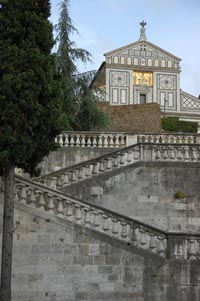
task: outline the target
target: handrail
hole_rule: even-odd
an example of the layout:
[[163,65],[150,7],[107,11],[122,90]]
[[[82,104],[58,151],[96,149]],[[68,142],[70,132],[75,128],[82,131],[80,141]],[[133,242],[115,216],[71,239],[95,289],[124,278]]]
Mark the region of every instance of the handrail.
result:
[[133,246],[139,249],[147,251],[159,256],[166,258],[170,257],[178,259],[199,259],[200,245],[200,235],[188,233],[169,233],[148,225],[105,208],[99,206],[93,205],[81,200],[44,186],[16,175],[15,179],[16,183],[15,196],[15,201],[30,207],[37,208],[51,215],[60,217],[60,218],[68,220],[74,223],[107,235],[112,238],[122,241],[129,245]]
[[200,162],[200,144],[169,144],[147,143],[138,143],[119,150],[116,150],[102,156],[86,161],[77,164],[71,167],[64,168],[39,178],[36,180],[46,185],[55,189],[59,189],[65,186],[82,181],[89,178],[127,166],[140,162],[183,162],[181,163],[190,162]]

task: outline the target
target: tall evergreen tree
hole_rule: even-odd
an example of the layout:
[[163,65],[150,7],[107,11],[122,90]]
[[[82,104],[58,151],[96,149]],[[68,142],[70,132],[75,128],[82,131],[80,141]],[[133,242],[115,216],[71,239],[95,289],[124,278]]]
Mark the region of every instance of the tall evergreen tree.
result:
[[35,173],[37,164],[51,151],[56,149],[55,137],[59,131],[58,117],[60,116],[61,103],[60,101],[61,97],[57,73],[55,66],[55,57],[51,55],[51,50],[54,43],[52,32],[52,27],[48,19],[50,12],[50,0],[1,0],[0,7],[0,171],[5,177],[4,212],[4,219],[2,249],[1,282],[1,301],[11,301],[11,278],[12,256],[13,230],[13,208],[14,180],[14,171],[15,167],[23,168],[26,172]]
[[84,63],[91,61],[91,56],[89,52],[81,48],[77,48],[75,43],[71,40],[70,36],[75,33],[78,33],[77,29],[73,26],[71,18],[69,14],[69,0],[63,0],[60,5],[60,17],[56,26],[58,48],[57,53],[57,66],[62,78],[63,113],[64,111],[63,117],[69,129],[80,130],[89,130],[97,127],[106,125],[108,119],[105,114],[99,111],[95,103],[98,99],[97,94],[94,94],[91,90],[89,80],[91,80],[91,72],[86,73],[81,76],[77,76],[78,72],[76,64],[78,60]]

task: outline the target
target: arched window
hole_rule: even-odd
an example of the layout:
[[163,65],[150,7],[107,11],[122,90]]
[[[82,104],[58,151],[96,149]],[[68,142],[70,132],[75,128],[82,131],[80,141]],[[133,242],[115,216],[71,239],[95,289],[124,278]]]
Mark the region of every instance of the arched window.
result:
[[148,66],[152,66],[152,59],[148,59]]
[[125,62],[124,56],[123,58],[122,56],[120,62],[121,60],[121,64],[124,64]]
[[134,58],[134,65],[138,65],[138,58]]
[[114,64],[118,64],[119,62],[119,60],[117,56],[115,56],[114,59]]
[[172,61],[170,60],[168,60],[168,68],[172,68]]
[[159,66],[159,62],[158,59],[155,59],[155,67],[158,67]]
[[131,58],[129,56],[127,59],[127,64],[130,65],[131,65]]
[[165,67],[166,65],[166,64],[165,60],[162,60],[161,63],[161,67]]

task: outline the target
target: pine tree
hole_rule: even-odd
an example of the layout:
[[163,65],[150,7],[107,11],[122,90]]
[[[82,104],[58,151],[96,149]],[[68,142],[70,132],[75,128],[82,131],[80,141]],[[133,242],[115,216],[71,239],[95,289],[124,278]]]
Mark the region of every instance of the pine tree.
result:
[[69,0],[63,0],[60,5],[60,17],[56,26],[58,47],[57,54],[57,66],[62,78],[63,114],[64,121],[67,125],[64,129],[77,130],[88,130],[93,129],[99,126],[104,126],[107,124],[108,118],[106,118],[106,114],[99,111],[96,105],[98,99],[97,95],[92,92],[89,80],[91,80],[90,72],[78,76],[78,72],[76,64],[78,60],[84,63],[91,61],[91,56],[89,52],[81,48],[77,48],[75,43],[69,38],[74,33],[78,33],[77,29],[73,26],[71,18],[69,14]]
[[61,102],[61,97],[55,61],[55,57],[51,54],[51,50],[54,43],[52,32],[52,27],[48,19],[50,12],[50,0],[2,0],[0,8],[0,173],[5,176],[4,217],[2,252],[1,279],[1,301],[11,301],[11,279],[12,257],[13,229],[13,208],[14,180],[14,171],[15,167],[23,168],[25,172],[36,173],[36,166],[42,159],[46,155],[51,151],[56,149],[55,137],[59,132],[58,116],[60,116]]

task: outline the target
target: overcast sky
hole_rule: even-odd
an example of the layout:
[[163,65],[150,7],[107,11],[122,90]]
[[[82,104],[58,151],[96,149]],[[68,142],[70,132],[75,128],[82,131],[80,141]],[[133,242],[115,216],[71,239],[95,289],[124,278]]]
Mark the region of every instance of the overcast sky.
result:
[[[76,42],[76,45],[89,51],[93,57],[93,63],[86,66],[80,66],[80,71],[97,70],[104,59],[103,54],[110,51],[138,40],[139,39],[140,27],[139,23],[143,20],[147,23],[146,29],[147,39],[151,42],[179,57],[182,59],[181,66],[181,89],[197,97],[200,93],[200,60],[199,56],[200,52],[200,0],[70,0],[70,13],[74,26],[79,30],[79,36],[72,36],[72,40]],[[56,25],[59,15],[59,3],[63,0],[51,0],[52,9],[51,22]]]

